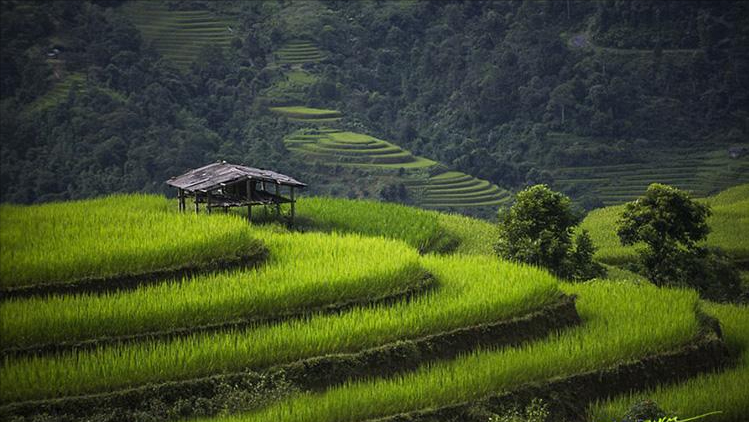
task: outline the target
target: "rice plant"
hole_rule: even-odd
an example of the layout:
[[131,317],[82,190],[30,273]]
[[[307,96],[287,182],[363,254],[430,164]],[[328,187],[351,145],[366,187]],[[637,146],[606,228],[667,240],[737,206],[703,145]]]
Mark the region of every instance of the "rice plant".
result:
[[199,334],[167,341],[152,341],[111,347],[88,351],[67,352],[58,356],[5,358],[0,369],[0,384],[9,387],[0,389],[0,401],[5,403],[22,400],[49,398],[115,390],[150,383],[184,379],[243,370],[249,368],[257,369],[327,354],[353,352],[393,342],[478,324],[503,320],[538,309],[556,301],[560,293],[555,279],[547,273],[530,267],[500,262],[490,257],[453,256],[447,257],[428,256],[421,259],[424,267],[439,279],[439,288],[421,296],[389,306],[356,309],[337,315],[315,315],[306,320],[291,320],[276,325],[212,334]]
[[694,311],[698,299],[691,291],[659,289],[650,285],[633,286],[627,283],[597,282],[564,286],[565,291],[579,295],[578,308],[585,322],[583,326],[553,335],[549,339],[526,344],[521,347],[479,351],[455,360],[423,366],[415,372],[390,378],[351,382],[324,392],[301,394],[250,414],[204,419],[201,421],[254,421],[339,422],[370,419],[475,400],[525,384],[602,368],[637,359],[682,345],[695,336],[699,328]]
[[0,336],[4,347],[26,347],[39,344],[78,341],[194,327],[244,319],[268,319],[344,302],[367,302],[373,299],[406,291],[423,283],[424,273],[419,264],[417,252],[403,243],[379,238],[367,238],[357,235],[329,235],[318,233],[275,233],[267,229],[254,228],[255,235],[264,241],[270,252],[270,261],[260,268],[217,273],[141,287],[136,290],[99,295],[93,294],[12,300],[0,304]]
[[298,207],[299,225],[319,230],[349,232],[387,237],[402,240],[421,251],[437,251],[446,239],[444,231],[440,226],[437,215],[430,212],[396,204],[365,200],[351,200],[328,198],[311,197],[299,199]]
[[176,213],[176,204],[163,197],[133,194],[111,196],[90,200],[29,206],[0,205],[0,287],[5,288],[41,284],[72,282],[81,279],[133,275],[157,270],[200,265],[223,259],[255,255],[262,251],[262,244],[252,237],[252,229],[238,217],[215,215],[208,218],[190,213],[180,214]]
[[[749,259],[749,244],[745,239],[746,233],[749,233],[749,184],[729,189],[715,196],[699,200],[711,204],[712,216],[707,219],[712,232],[708,236],[707,245],[720,248],[735,258],[742,259]],[[615,223],[623,211],[623,205],[607,207],[591,211],[581,224],[579,228],[588,230],[594,243],[598,249],[595,258],[603,262],[616,265],[635,261],[637,257],[637,247],[625,247],[620,244],[616,231]]]
[[589,408],[589,421],[606,421],[615,420],[625,414],[632,404],[645,399],[650,399],[656,402],[661,408],[682,418],[694,416],[714,411],[720,411],[705,420],[717,422],[727,422],[745,420],[749,412],[749,396],[746,389],[749,384],[749,312],[748,306],[705,303],[706,311],[720,320],[723,333],[728,346],[740,357],[736,366],[718,373],[704,374],[675,385],[666,385],[647,391],[640,391],[620,396],[611,400],[598,402]]

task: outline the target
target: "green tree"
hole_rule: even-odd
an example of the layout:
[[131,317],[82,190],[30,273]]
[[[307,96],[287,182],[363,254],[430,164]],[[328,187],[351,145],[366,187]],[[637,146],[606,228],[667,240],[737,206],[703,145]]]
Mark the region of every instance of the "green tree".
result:
[[579,224],[580,218],[572,209],[570,199],[563,194],[551,190],[545,185],[536,185],[525,189],[517,194],[515,204],[508,210],[502,209],[499,213],[499,239],[494,249],[501,258],[537,265],[546,268],[559,277],[571,279],[588,279],[601,274],[601,268],[593,263],[592,258],[594,249],[589,237],[584,232],[576,241],[576,248],[572,244],[574,228]]
[[647,247],[640,250],[640,260],[647,278],[657,285],[676,284],[683,280],[684,260],[687,254],[696,252],[697,242],[706,238],[709,230],[706,220],[710,213],[709,206],[693,201],[687,193],[671,186],[655,183],[649,186],[644,196],[627,204],[617,224],[617,233],[623,245],[633,245],[643,241]]
[[692,200],[686,192],[666,185],[652,184],[648,188],[644,196],[627,205],[617,225],[618,234],[622,243],[629,246],[643,241],[648,247],[640,250],[640,263],[647,278],[657,285],[683,285],[693,287],[704,297],[712,300],[729,301],[738,299],[741,294],[741,285],[740,274],[728,257],[719,250],[700,245],[710,231],[706,220],[710,213],[708,206]]

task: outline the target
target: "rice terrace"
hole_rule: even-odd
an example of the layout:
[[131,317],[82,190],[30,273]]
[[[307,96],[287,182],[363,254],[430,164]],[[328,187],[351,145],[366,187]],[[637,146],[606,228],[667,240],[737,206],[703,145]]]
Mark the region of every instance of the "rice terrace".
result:
[[198,421],[203,422],[745,422],[749,417],[749,62],[744,50],[749,36],[749,6],[743,2],[660,1],[320,1],[89,0],[74,2],[1,0],[0,147],[0,420],[16,422]]

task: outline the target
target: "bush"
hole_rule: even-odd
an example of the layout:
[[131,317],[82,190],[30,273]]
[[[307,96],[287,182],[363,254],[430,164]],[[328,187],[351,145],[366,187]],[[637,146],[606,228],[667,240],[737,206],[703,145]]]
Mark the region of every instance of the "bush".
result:
[[584,280],[603,275],[606,271],[592,260],[595,249],[587,232],[583,231],[575,240],[575,247],[572,243],[572,235],[574,228],[582,219],[572,211],[570,199],[563,194],[551,190],[545,185],[535,185],[518,193],[515,204],[508,210],[499,210],[499,238],[495,246],[496,254],[505,259],[541,266],[549,270],[557,276],[565,279]]

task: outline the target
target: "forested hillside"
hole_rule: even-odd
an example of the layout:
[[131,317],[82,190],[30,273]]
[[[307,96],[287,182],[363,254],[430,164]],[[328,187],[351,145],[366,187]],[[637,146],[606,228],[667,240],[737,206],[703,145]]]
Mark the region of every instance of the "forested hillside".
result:
[[[219,159],[292,172],[310,184],[313,192],[421,203],[400,188],[453,170],[485,180],[475,184],[513,191],[529,183],[547,182],[588,208],[627,201],[653,181],[670,183],[701,196],[749,180],[749,54],[749,6],[744,2],[720,1],[567,1],[420,2],[402,1],[137,2],[107,1],[67,2],[2,1],[0,196],[1,201],[28,203],[128,191],[162,192],[166,178]],[[305,106],[338,111],[342,117],[325,125],[386,140],[404,151],[439,164],[422,173],[397,170],[387,174],[312,159],[290,152],[284,139],[311,124],[271,111],[277,106]],[[346,181],[369,179],[367,190],[344,188]]]

